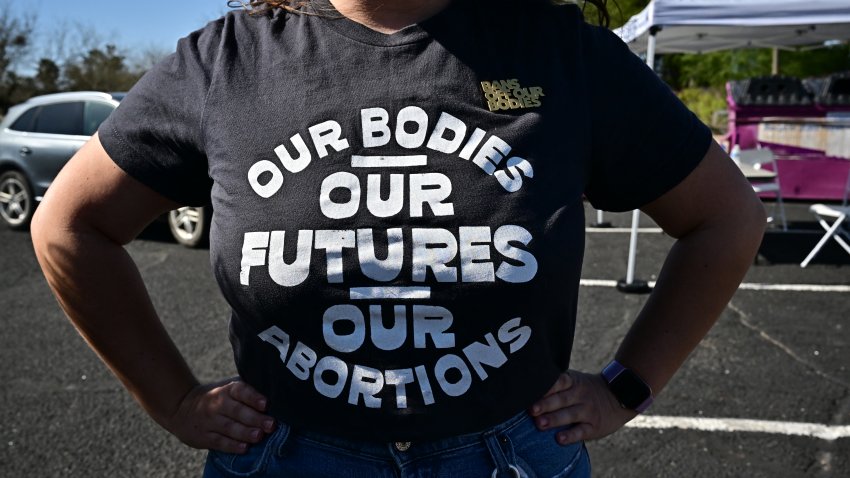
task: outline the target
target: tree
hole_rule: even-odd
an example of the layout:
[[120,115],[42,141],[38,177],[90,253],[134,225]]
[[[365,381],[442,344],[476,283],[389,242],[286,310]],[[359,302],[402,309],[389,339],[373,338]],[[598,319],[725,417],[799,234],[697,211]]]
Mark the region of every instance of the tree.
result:
[[65,66],[64,72],[68,88],[72,90],[126,91],[138,80],[139,75],[129,71],[122,55],[119,54],[116,45],[107,44],[104,49],[97,48],[90,50],[87,54],[77,61],[69,61]]
[[[649,2],[649,0],[605,0],[610,19],[610,28],[616,28],[621,26],[633,15],[640,12]],[[589,22],[596,23],[597,15],[597,9],[591,2],[585,1],[578,1],[577,3],[582,9],[586,18]]]
[[701,54],[672,54],[664,55],[660,61],[662,77],[673,89],[677,90],[688,87],[721,87],[728,81],[769,74],[771,66],[771,56],[769,50],[761,49],[740,49],[736,50],[714,52]]
[[135,48],[129,59],[129,69],[139,77],[152,68],[170,54],[170,50],[154,46],[149,46],[145,48]]
[[650,0],[614,0],[609,3],[609,11],[611,18],[611,28],[618,28],[627,22],[629,18],[643,10],[648,4]]
[[780,52],[780,73],[784,75],[801,77],[812,76],[821,76],[840,71],[850,71],[850,44],[840,44],[809,51],[800,51]]
[[0,115],[4,114],[8,107],[15,103],[21,94],[20,78],[13,69],[28,55],[32,42],[32,37],[35,26],[35,18],[32,14],[21,16],[12,11],[11,3],[7,0],[0,0]]
[[37,72],[35,78],[35,85],[38,89],[40,94],[54,93],[60,91],[60,78],[61,72],[59,66],[52,60],[48,58],[42,58],[39,63]]

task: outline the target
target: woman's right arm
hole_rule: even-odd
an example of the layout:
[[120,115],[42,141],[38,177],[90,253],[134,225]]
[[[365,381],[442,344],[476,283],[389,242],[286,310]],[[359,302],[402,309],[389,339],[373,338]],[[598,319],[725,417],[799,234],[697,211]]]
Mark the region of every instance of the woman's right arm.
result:
[[47,280],[61,306],[79,333],[153,419],[188,445],[198,448],[212,448],[233,453],[241,453],[273,429],[273,420],[262,413],[266,408],[265,398],[243,382],[231,380],[209,385],[200,385],[159,320],[137,268],[123,247],[160,214],[179,206],[129,176],[112,161],[95,135],[69,162],[56,178],[34,216],[31,230],[36,255]]

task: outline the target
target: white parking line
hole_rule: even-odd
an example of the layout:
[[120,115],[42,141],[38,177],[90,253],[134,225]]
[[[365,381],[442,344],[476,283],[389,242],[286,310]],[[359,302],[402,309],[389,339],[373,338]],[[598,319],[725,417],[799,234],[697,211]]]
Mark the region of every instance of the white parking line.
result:
[[816,438],[832,441],[837,439],[850,437],[850,425],[835,426],[812,423],[788,422],[745,419],[688,417],[656,416],[648,416],[640,416],[628,423],[625,427],[649,429],[667,429],[674,428],[688,430],[732,432],[749,432],[800,436]]
[[742,283],[739,288],[746,290],[786,291],[817,292],[850,292],[850,285],[829,285],[807,284],[771,284],[749,283]]
[[[850,285],[831,285],[809,284],[775,284],[753,283],[742,283],[739,287],[740,290],[767,291],[783,291],[806,292],[850,292]],[[580,285],[587,287],[616,287],[618,281],[610,280],[586,279],[580,279]],[[655,281],[649,281],[649,287],[655,287]]]
[[618,281],[610,280],[586,279],[580,279],[580,285],[587,287],[616,287]]

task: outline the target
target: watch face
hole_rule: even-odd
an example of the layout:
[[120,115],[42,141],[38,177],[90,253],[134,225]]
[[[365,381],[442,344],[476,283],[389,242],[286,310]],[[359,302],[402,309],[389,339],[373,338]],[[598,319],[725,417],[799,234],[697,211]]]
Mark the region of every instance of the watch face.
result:
[[625,408],[633,410],[642,404],[647,399],[651,396],[651,391],[648,385],[639,378],[632,370],[625,369],[608,384],[610,388],[619,401]]

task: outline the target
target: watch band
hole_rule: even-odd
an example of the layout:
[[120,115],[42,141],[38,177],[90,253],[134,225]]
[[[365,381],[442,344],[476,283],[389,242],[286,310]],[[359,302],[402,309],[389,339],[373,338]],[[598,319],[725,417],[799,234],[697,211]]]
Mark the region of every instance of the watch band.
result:
[[[610,386],[618,377],[625,372],[630,373],[633,379],[636,379],[645,389],[646,398],[632,409],[638,413],[644,412],[652,404],[654,399],[651,388],[648,384],[644,381],[633,371],[624,366],[616,360],[613,360],[602,370],[601,375]],[[630,408],[623,405],[623,400],[618,395],[617,400],[626,408]]]

